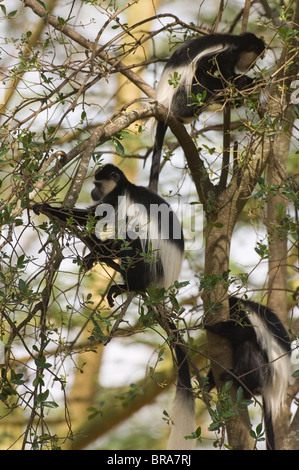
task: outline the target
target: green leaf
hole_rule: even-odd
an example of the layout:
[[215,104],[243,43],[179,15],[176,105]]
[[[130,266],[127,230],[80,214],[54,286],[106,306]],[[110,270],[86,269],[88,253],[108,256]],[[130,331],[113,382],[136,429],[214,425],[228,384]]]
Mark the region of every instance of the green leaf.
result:
[[39,385],[43,386],[45,385],[44,382],[43,378],[44,376],[43,374],[39,374],[33,381],[33,386],[35,387]]
[[187,436],[185,436],[185,439],[188,440],[195,439],[199,439],[201,442],[200,436],[201,438],[201,428],[200,426],[194,431],[196,432],[192,432],[191,435]]
[[243,396],[243,391],[242,387],[238,387],[236,395],[236,399],[238,403],[239,402],[242,400]]
[[225,419],[229,419],[237,414],[239,412],[236,410],[230,410],[223,412],[222,418],[223,417]]
[[262,430],[262,423],[259,423],[256,428],[256,430],[257,434],[261,434]]
[[[0,153],[0,158],[6,155],[9,151],[9,149],[6,149],[1,152]],[[0,5],[0,7],[2,6],[4,5]]]
[[24,293],[26,290],[26,284],[24,280],[23,279],[19,279],[18,287],[20,291],[20,292]]
[[23,374],[22,373],[18,374],[17,375],[13,369],[11,371],[11,382],[16,385],[23,385],[25,382],[25,380],[22,380],[23,376]]
[[36,357],[35,362],[36,366],[41,369],[47,369],[51,367],[52,367],[52,365],[51,363],[47,363],[46,360],[45,356],[41,356],[37,358]]
[[46,392],[41,392],[41,393],[37,395],[37,402],[41,404],[42,403],[46,401],[49,395],[49,390],[44,391]]
[[228,381],[228,383],[227,381],[223,387],[221,392],[224,393],[225,393],[231,388],[233,383],[232,381]]
[[211,423],[208,429],[208,430],[213,431],[219,430],[221,426],[221,423],[215,422],[216,423]]
[[56,402],[52,401],[44,401],[43,404],[44,407],[51,408],[58,408],[59,406]]
[[18,10],[15,10],[13,11],[8,14],[8,18],[12,18],[13,17],[17,14]]
[[119,140],[115,139],[113,139],[113,142],[117,152],[119,153],[117,154],[124,155],[125,151],[124,147],[123,146],[120,142]]

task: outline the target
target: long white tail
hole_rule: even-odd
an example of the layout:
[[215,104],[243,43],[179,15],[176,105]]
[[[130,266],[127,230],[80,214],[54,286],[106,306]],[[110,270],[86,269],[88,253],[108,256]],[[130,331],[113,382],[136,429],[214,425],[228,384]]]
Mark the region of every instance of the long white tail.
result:
[[194,432],[196,428],[195,417],[195,408],[194,399],[190,390],[177,388],[175,399],[173,404],[173,408],[170,416],[173,422],[172,428],[167,447],[168,450],[190,450],[194,449],[196,443],[196,439],[185,439],[186,436],[190,436],[192,432]]
[[286,352],[286,348],[281,346],[281,345],[274,335],[267,329],[257,313],[253,312],[250,315],[250,323],[254,326],[258,342],[262,350],[266,351],[271,373],[270,379],[265,381],[262,391],[262,394],[265,401],[267,410],[271,413],[273,419],[277,418],[284,403],[286,398],[288,385],[290,376],[290,369],[289,356]]
[[168,450],[191,450],[195,447],[196,441],[195,439],[185,439],[186,436],[190,436],[196,429],[195,418],[195,404],[192,390],[190,370],[187,354],[183,346],[176,343],[175,350],[178,369],[178,376],[176,393],[171,414],[170,416],[173,423],[173,425],[167,447]]
[[167,450],[190,450],[194,449],[196,443],[196,439],[186,439],[185,437],[190,435],[195,432],[196,428],[195,417],[195,401],[192,391],[191,376],[188,358],[188,353],[173,322],[165,316],[165,311],[158,308],[156,311],[157,318],[160,324],[169,334],[174,333],[175,339],[173,344],[177,363],[178,374],[175,398],[170,416],[172,424],[172,428],[167,446]]

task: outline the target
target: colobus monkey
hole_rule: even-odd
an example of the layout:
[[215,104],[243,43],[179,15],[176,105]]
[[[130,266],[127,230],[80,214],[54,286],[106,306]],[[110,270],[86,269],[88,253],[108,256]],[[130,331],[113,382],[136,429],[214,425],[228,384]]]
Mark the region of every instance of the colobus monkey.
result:
[[[146,188],[130,183],[119,168],[111,164],[107,164],[96,172],[94,181],[95,187],[90,194],[95,204],[87,209],[72,209],[58,208],[45,204],[34,204],[33,209],[36,214],[44,214],[67,227],[73,228],[73,233],[81,239],[91,251],[83,260],[85,267],[89,270],[95,262],[103,262],[113,267],[121,273],[124,284],[111,286],[107,298],[111,307],[114,302],[114,298],[124,290],[129,291],[144,292],[152,283],[168,289],[178,278],[184,254],[184,241],[181,226],[177,217],[166,201]],[[178,375],[178,380],[175,404],[179,401],[184,405],[175,413],[175,435],[180,434],[179,445],[182,449],[190,447],[190,441],[185,441],[184,436],[189,434],[195,429],[194,408],[188,404],[192,401],[190,372],[185,351],[179,344],[179,335],[174,332],[176,338],[175,351],[177,359]],[[168,329],[175,330],[175,325],[167,318]],[[94,226],[94,231],[87,230],[85,225],[89,222]],[[169,448],[178,449],[176,437],[175,444],[169,444]],[[120,266],[112,261],[116,259],[120,261]]]
[[94,229],[90,234],[86,231],[81,239],[91,249],[91,253],[84,258],[84,265],[90,269],[95,262],[107,262],[116,259],[120,260],[120,270],[124,284],[111,286],[107,297],[109,304],[113,306],[113,299],[123,291],[144,292],[152,283],[168,289],[178,279],[184,254],[184,241],[181,226],[177,217],[166,201],[146,188],[130,183],[121,170],[112,164],[107,164],[95,174],[94,188],[91,193],[94,204],[87,209],[72,209],[58,208],[45,204],[35,204],[33,209],[36,214],[42,213],[66,225],[73,224],[84,229],[88,221],[94,221]]
[[[262,396],[267,448],[275,451],[275,441],[273,425],[273,420],[278,417],[281,407],[285,400],[289,377],[289,365],[290,339],[283,325],[276,315],[268,308],[252,301],[229,297],[230,319],[227,321],[205,326],[208,331],[226,338],[230,341],[233,349],[233,362],[232,375],[228,372],[223,372],[222,380],[234,380],[234,376],[240,379],[235,383],[244,385],[244,396],[248,397],[259,394]],[[210,380],[210,388],[214,387],[214,379],[211,370],[208,375]]]
[[[221,34],[212,34],[191,39],[179,47],[170,57],[163,71],[156,93],[156,99],[173,113],[184,123],[189,123],[202,111],[203,107],[215,102],[225,102],[225,90],[229,85],[238,90],[243,90],[252,84],[253,80],[244,73],[251,68],[256,60],[265,51],[265,44],[263,40],[258,38],[253,34],[247,32],[239,35]],[[158,121],[157,126],[152,161],[149,186],[153,191],[157,192],[162,147],[167,127],[166,123]],[[203,103],[195,103],[191,95],[202,95]],[[237,68],[242,74],[236,73]]]

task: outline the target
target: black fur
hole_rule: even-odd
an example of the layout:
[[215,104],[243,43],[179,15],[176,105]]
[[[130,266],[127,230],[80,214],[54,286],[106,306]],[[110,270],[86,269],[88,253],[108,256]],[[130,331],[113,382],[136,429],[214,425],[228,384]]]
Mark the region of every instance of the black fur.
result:
[[[170,105],[163,102],[163,96],[159,97],[159,86],[157,92],[157,99],[179,118],[183,121],[192,119],[201,112],[204,107],[214,102],[224,102],[226,98],[224,90],[229,86],[233,86],[237,90],[244,90],[252,85],[253,79],[245,75],[236,73],[236,67],[242,57],[249,53],[253,53],[256,58],[264,52],[265,46],[264,41],[251,33],[244,33],[240,35],[214,34],[194,38],[180,46],[170,57],[164,69],[161,79],[161,83],[166,81],[176,70],[182,76],[182,67],[187,68],[195,59],[194,69],[189,71],[189,82],[192,87],[180,82],[173,90],[173,95]],[[162,146],[167,126],[164,122],[158,122],[153,153],[149,187],[156,192],[158,183]],[[206,93],[204,104],[195,104],[191,94],[196,95]],[[210,47],[220,47],[218,52],[209,52]],[[252,60],[245,65],[249,69],[253,64]],[[208,52],[197,59],[198,54],[204,51]],[[240,105],[240,98],[235,100],[236,105]]]
[[[113,305],[113,299],[123,291],[143,292],[152,283],[159,284],[163,283],[167,268],[163,263],[162,249],[169,250],[169,256],[176,257],[178,252],[183,257],[184,247],[183,234],[178,220],[166,201],[146,188],[130,183],[121,170],[113,165],[107,164],[95,174],[95,187],[90,195],[97,203],[87,209],[76,209],[58,208],[45,204],[35,204],[33,209],[36,214],[42,213],[68,227],[73,229],[74,233],[81,239],[90,250],[90,254],[84,258],[83,263],[86,269],[90,269],[95,262],[103,262],[111,266],[122,274],[124,284],[112,286],[107,297],[109,304]],[[117,211],[118,205],[118,197],[127,195],[132,202],[140,204],[145,207],[149,217],[151,205],[168,207],[167,217],[161,217],[161,213],[157,213],[158,237],[162,238],[162,230],[169,228],[168,239],[166,239],[164,245],[155,251],[149,260],[146,254],[150,254],[151,250],[155,248],[154,241],[148,239],[143,246],[140,239],[135,233],[126,229],[124,238],[109,238],[103,241],[96,235],[94,230],[87,232],[86,225],[88,221],[98,222],[101,218],[96,215],[97,210],[101,204],[110,205]],[[106,195],[105,188],[102,184],[113,181],[117,185]],[[114,262],[115,259],[120,260],[120,266]],[[178,262],[179,268],[182,261]]]
[[[84,259],[83,263],[88,270],[96,262],[103,262],[113,267],[120,272],[123,278],[124,284],[111,286],[107,296],[110,307],[114,302],[114,298],[124,291],[144,292],[151,283],[159,284],[167,288],[177,279],[180,270],[184,249],[184,242],[182,230],[177,218],[166,201],[146,188],[135,185],[129,182],[122,171],[113,165],[107,164],[95,174],[95,186],[91,193],[92,198],[96,203],[88,209],[70,209],[53,207],[47,204],[35,204],[33,209],[36,214],[42,213],[57,221],[65,227],[69,227],[75,235],[80,238],[91,251]],[[147,219],[154,218],[154,223],[158,230],[158,240],[150,236],[144,244],[136,234],[129,231],[127,225],[124,239],[108,239],[104,241],[97,236],[94,230],[90,233],[86,229],[87,222],[97,222],[99,218],[97,214],[99,209],[111,206],[117,210],[120,196],[127,196],[130,202],[141,204],[146,209]],[[168,328],[173,332],[175,338],[174,347],[177,360],[178,376],[177,391],[192,401],[191,382],[190,373],[187,356],[176,328],[170,319],[163,317],[162,326],[165,322]],[[166,207],[166,212],[150,212],[153,207]],[[144,225],[144,216],[137,220]],[[120,261],[120,266],[114,262],[115,258]],[[150,261],[144,254],[150,254]],[[127,212],[126,223],[129,223],[128,216]],[[184,443],[183,435],[181,441]]]
[[[263,405],[268,449],[275,449],[275,444],[272,417],[272,410],[267,408],[267,402],[265,394],[266,388],[269,394],[272,386],[274,391],[274,382],[277,378],[274,373],[273,367],[277,367],[281,359],[276,360],[272,363],[269,363],[269,351],[260,342],[257,333],[259,326],[251,318],[251,313],[255,313],[271,335],[271,345],[276,341],[279,346],[281,351],[281,355],[290,353],[290,339],[283,325],[276,315],[268,308],[260,304],[247,300],[241,300],[231,296],[229,300],[230,312],[230,320],[223,322],[219,322],[213,325],[206,325],[205,328],[213,333],[226,338],[230,341],[233,349],[233,367],[231,370],[232,374],[223,371],[222,380],[235,380],[234,376],[238,378],[237,383],[242,385],[244,389],[244,396],[249,397],[252,395],[261,394],[263,398]],[[215,384],[211,369],[208,375],[211,389]]]

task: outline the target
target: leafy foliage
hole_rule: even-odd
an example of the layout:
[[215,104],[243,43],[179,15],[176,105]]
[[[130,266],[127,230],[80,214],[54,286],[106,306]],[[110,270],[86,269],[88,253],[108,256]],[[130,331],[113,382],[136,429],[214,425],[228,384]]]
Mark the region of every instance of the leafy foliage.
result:
[[[173,14],[151,12],[133,24],[128,15],[138,3],[99,2],[95,0],[74,3],[71,8],[67,4],[25,0],[25,9],[18,3],[0,6],[2,33],[0,82],[0,160],[1,170],[0,193],[1,254],[0,277],[0,346],[4,345],[0,380],[1,448],[44,449],[69,449],[79,440],[78,425],[87,426],[93,443],[102,432],[109,436],[111,423],[118,424],[136,411],[135,404],[141,400],[148,404],[173,381],[169,350],[175,335],[165,333],[158,324],[153,307],[161,303],[166,305],[191,355],[196,379],[195,393],[205,404],[211,424],[209,436],[218,446],[223,444],[213,433],[223,432],[230,418],[249,405],[239,388],[235,400],[230,397],[231,384],[226,385],[214,402],[207,392],[202,371],[207,364],[202,333],[202,308],[199,298],[200,290],[208,294],[212,311],[216,316],[223,304],[212,299],[220,286],[233,290],[256,287],[250,269],[233,266],[220,272],[207,272],[202,264],[202,253],[187,253],[182,281],[176,283],[167,291],[155,285],[143,296],[137,297],[124,312],[122,304],[111,313],[104,300],[108,286],[115,280],[112,272],[99,265],[86,275],[81,261],[86,249],[76,237],[71,219],[66,231],[56,223],[32,216],[33,202],[84,203],[89,200],[90,190],[88,180],[97,166],[113,158],[134,173],[139,164],[141,178],[146,172],[153,139],[143,121],[155,113],[152,85],[163,67],[155,58],[168,54],[176,44],[203,32],[195,23]],[[259,101],[260,91],[271,80],[280,95],[274,102],[283,102],[286,91],[285,81],[292,81],[296,52],[294,45],[298,32],[291,20],[296,2],[289,2],[288,8],[281,9],[279,27],[263,17],[259,20],[261,30],[274,48],[286,51],[285,77],[279,79],[274,58],[270,57],[271,67],[257,68],[258,87],[246,99],[246,111],[234,110],[232,138],[238,140],[238,148],[229,164],[227,187],[234,178],[239,184],[241,178],[254,164],[264,136],[288,135],[292,141],[292,124],[281,109],[272,113]],[[218,141],[219,115],[207,111],[194,126],[191,142],[196,154],[196,170],[200,175],[200,181],[207,224],[206,229],[225,230],[228,220],[219,220],[223,212],[224,190],[217,186],[221,177],[222,143]],[[296,213],[298,194],[292,171],[281,181],[270,183],[262,170],[257,178],[257,185],[248,179],[244,199],[249,202],[239,218],[248,231],[256,210],[260,217],[268,202],[280,192],[286,201],[277,205],[276,219],[271,233],[290,243],[290,260],[294,255],[298,235]],[[110,349],[112,337],[127,344],[134,337],[134,345],[149,348],[154,359],[142,369],[142,379],[132,378],[120,389],[102,385],[102,375],[119,379],[111,367],[106,375],[102,372],[102,352]],[[170,139],[165,154],[165,188],[171,204],[177,194],[183,199],[188,192],[197,205],[199,197],[188,174],[191,167],[188,153],[186,167],[182,154],[177,164],[178,145]],[[141,448],[151,442],[152,449],[160,446],[169,429],[152,430],[150,439],[146,436],[147,426],[139,432],[136,425],[127,437],[118,437],[117,444],[130,448],[133,437]],[[219,31],[233,22],[229,4],[220,13],[208,2],[202,2],[201,11],[207,26],[219,21]],[[258,265],[271,257],[269,237],[258,238],[254,247]],[[187,438],[205,443],[205,427],[201,425]],[[259,443],[264,437],[259,424],[250,434]],[[181,78],[176,71],[169,78],[170,85],[177,87]],[[193,102],[202,106],[207,96],[191,96]],[[255,12],[251,11],[250,29],[255,29]],[[289,161],[296,160],[296,150],[292,147]],[[115,438],[111,437],[105,448],[113,448]],[[94,231],[94,219],[86,226],[89,232]],[[169,422],[168,405],[166,401],[164,419]],[[296,291],[290,280],[289,299]],[[150,393],[145,392],[148,381],[154,385]],[[141,100],[139,90],[149,98],[149,102]],[[111,410],[118,409],[118,418],[110,415]],[[126,77],[134,93],[120,78]],[[90,431],[93,422],[97,431]]]

